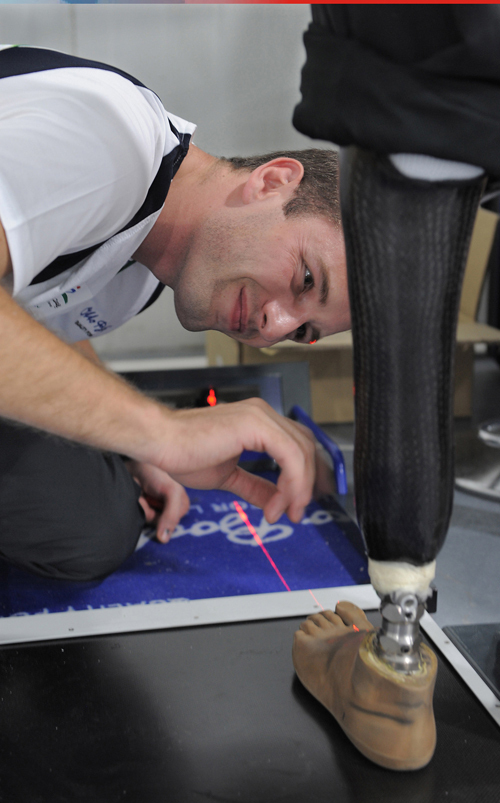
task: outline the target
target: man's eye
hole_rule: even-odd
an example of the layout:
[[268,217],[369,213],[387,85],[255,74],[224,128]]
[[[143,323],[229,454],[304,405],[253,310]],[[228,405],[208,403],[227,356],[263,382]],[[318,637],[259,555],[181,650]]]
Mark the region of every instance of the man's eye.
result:
[[298,327],[295,333],[295,338],[293,338],[297,341],[301,341],[305,339],[307,328],[306,324],[301,325],[303,326]]
[[305,266],[304,283],[304,290],[307,290],[314,286],[314,278],[311,272],[307,266]]

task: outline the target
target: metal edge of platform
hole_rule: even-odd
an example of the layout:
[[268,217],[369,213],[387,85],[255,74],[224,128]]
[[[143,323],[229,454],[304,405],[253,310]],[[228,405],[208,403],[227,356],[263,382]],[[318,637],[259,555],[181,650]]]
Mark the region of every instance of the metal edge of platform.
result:
[[[276,619],[310,615],[326,608],[334,610],[339,599],[350,601],[365,610],[377,610],[381,600],[370,584],[361,585],[216,598],[132,605],[110,608],[17,616],[0,619],[0,646],[124,633]],[[500,727],[500,702],[480,676],[427,612],[421,618],[422,630],[451,665],[492,718]]]
[[0,646],[12,644],[151,630],[187,627],[306,616],[326,608],[334,609],[339,599],[348,600],[366,610],[379,608],[380,599],[370,584],[361,585],[248,595],[205,599],[131,605],[108,608],[6,617],[0,620]]
[[455,478],[455,488],[461,492],[471,494],[490,501],[499,502],[500,500],[500,490],[495,490],[487,487],[476,481],[464,479],[459,477],[460,478]]
[[425,613],[420,622],[422,629],[426,635],[435,645],[452,666],[478,700],[500,727],[500,701],[478,674],[466,658],[455,646],[428,613]]

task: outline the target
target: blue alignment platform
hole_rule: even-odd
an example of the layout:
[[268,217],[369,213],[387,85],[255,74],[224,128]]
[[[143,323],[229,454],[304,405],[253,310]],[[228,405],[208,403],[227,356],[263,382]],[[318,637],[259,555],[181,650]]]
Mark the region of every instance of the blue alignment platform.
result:
[[[6,564],[0,564],[0,617],[6,617],[105,608],[285,591],[287,586],[292,591],[323,587],[350,586],[369,582],[364,547],[359,530],[335,499],[330,496],[309,505],[302,523],[292,524],[285,515],[274,525],[267,524],[261,511],[227,492],[188,490],[192,507],[176,529],[167,545],[157,542],[152,532],[144,531],[133,554],[120,568],[104,580],[93,582],[67,582],[42,578]],[[262,543],[261,547],[235,508],[234,501],[239,502]]]

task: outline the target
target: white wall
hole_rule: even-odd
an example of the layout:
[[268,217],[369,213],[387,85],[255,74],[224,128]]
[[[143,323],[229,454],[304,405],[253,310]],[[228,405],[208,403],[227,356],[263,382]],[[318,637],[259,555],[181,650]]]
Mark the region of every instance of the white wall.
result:
[[[132,73],[158,94],[167,109],[198,124],[195,140],[197,145],[215,155],[246,155],[280,149],[311,147],[311,141],[294,130],[291,124],[292,109],[299,98],[300,69],[305,59],[302,35],[310,20],[310,8],[305,5],[110,5],[0,5],[0,29],[3,42],[45,46],[67,51],[77,55],[110,63]],[[147,311],[115,332],[93,341],[99,351],[108,357],[159,352],[164,354],[203,349],[204,333],[189,333],[182,329],[175,316],[171,291],[166,289],[159,301]]]

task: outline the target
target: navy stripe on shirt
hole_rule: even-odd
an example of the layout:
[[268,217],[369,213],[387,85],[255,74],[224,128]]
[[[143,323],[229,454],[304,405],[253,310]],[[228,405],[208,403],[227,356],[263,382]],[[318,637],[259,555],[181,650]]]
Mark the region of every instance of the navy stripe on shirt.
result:
[[[171,181],[188,149],[189,145],[189,135],[184,135],[183,143],[179,145],[163,158],[159,169],[150,187],[144,202],[134,216],[118,233],[125,231],[160,209],[165,201]],[[35,285],[41,283],[58,275],[77,264],[90,255],[104,244],[106,240],[80,251],[59,256],[34,277],[30,284]]]
[[112,66],[100,62],[84,59],[57,51],[40,48],[34,48],[22,46],[14,46],[0,50],[0,78],[8,77],[42,71],[71,67],[87,67],[101,69],[114,72],[129,80],[135,85],[145,87],[141,82],[126,72]]

